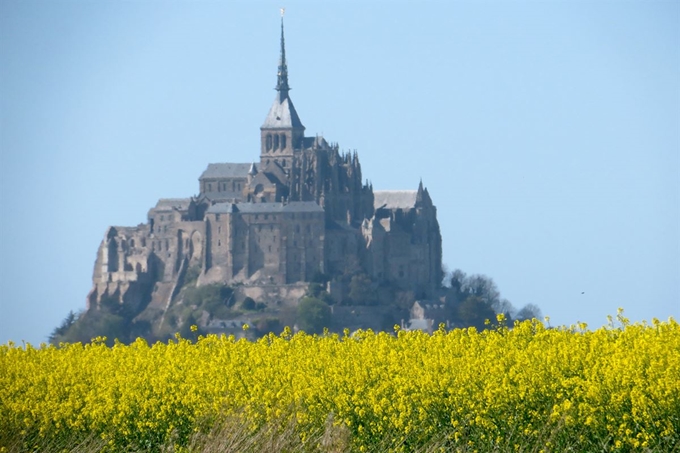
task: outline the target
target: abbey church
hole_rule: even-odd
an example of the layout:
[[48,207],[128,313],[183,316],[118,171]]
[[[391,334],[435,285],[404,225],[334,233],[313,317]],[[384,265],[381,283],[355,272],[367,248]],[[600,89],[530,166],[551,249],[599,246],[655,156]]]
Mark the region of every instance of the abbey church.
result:
[[257,287],[283,287],[312,281],[322,275],[330,279],[353,272],[363,272],[377,285],[389,285],[412,292],[419,298],[432,297],[441,282],[441,239],[435,206],[422,182],[413,181],[414,190],[374,190],[370,184],[362,182],[361,167],[357,153],[342,153],[338,146],[318,136],[305,137],[305,128],[290,98],[283,25],[282,21],[280,52],[275,98],[261,126],[259,159],[245,163],[211,163],[199,178],[198,195],[180,199],[161,199],[148,213],[148,222],[134,227],[109,227],[97,253],[92,289],[88,297],[88,307],[96,306],[105,297],[140,309],[152,305],[161,308],[169,304],[190,268],[197,275],[197,285],[216,283]]

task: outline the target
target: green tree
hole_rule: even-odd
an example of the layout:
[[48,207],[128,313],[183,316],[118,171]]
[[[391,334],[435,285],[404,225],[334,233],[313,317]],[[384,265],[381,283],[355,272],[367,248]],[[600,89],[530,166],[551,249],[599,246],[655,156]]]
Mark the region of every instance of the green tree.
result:
[[54,329],[48,338],[48,341],[53,344],[58,344],[69,330],[77,320],[79,315],[76,315],[73,311],[69,311],[69,312],[60,325]]
[[373,282],[365,273],[360,273],[353,276],[351,279],[349,287],[349,297],[354,305],[375,305],[377,302],[377,294],[373,286]]
[[489,304],[480,297],[475,295],[469,295],[457,308],[457,319],[464,325],[469,326],[473,326],[480,330],[484,329],[486,327],[485,323],[487,319],[495,323],[496,314]]
[[329,327],[331,319],[331,311],[329,306],[319,299],[311,297],[304,297],[299,301],[297,312],[297,317],[298,327],[302,330],[308,333],[321,333],[325,327]]
[[542,317],[540,308],[533,304],[528,304],[518,311],[516,315],[516,319],[520,321],[534,319],[532,318],[540,319]]

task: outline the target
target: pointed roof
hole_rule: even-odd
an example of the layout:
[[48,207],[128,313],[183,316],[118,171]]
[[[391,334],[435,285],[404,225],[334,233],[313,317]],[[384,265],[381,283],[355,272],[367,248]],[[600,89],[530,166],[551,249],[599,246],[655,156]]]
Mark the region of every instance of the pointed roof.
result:
[[281,52],[277,75],[277,83],[276,87],[277,95],[261,129],[293,128],[304,128],[292,102],[289,97],[290,87],[288,81],[288,75],[285,51],[285,42],[284,35],[283,14],[281,20]]
[[417,191],[411,190],[385,190],[383,191],[374,191],[374,209],[379,209],[383,208],[388,209],[410,209],[416,206],[417,195]]

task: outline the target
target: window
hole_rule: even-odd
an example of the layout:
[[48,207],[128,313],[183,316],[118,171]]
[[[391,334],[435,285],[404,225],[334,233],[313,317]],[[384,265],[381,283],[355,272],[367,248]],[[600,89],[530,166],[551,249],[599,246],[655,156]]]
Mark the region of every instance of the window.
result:
[[218,229],[218,234],[221,234],[221,226],[219,226]]
[[218,240],[218,247],[221,246],[221,240]]
[[164,215],[161,215],[160,220],[163,221],[164,221]]
[[271,134],[267,134],[266,139],[266,147],[267,151],[271,150],[272,148],[272,138]]
[[276,135],[274,137],[274,143],[273,147],[275,150],[279,148],[279,137],[280,136]]
[[280,141],[281,145],[281,149],[285,149],[286,147],[286,136],[283,134],[281,134],[281,138]]
[[211,192],[212,190],[212,184],[210,183],[208,183],[208,192]]
[[272,248],[270,244],[268,247],[268,252],[271,252],[272,250]]
[[268,220],[268,214],[264,214],[264,219],[267,220]]

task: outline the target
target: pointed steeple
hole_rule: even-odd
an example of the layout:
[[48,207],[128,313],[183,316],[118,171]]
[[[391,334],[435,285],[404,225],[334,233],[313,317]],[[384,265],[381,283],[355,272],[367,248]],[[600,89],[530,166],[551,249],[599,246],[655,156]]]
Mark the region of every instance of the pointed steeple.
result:
[[417,192],[416,197],[416,205],[421,204],[424,200],[424,191],[423,186],[422,179],[421,177]]
[[283,11],[282,9],[281,26],[280,56],[277,74],[277,82],[276,89],[278,93],[261,129],[276,129],[289,128],[305,130],[289,96],[290,87],[288,80],[288,74],[285,49],[284,27],[283,20]]
[[285,52],[284,24],[283,21],[283,9],[281,15],[281,20],[280,59],[278,68],[276,89],[279,93],[279,102],[283,102],[288,97],[288,93],[290,89],[288,82],[288,76]]

